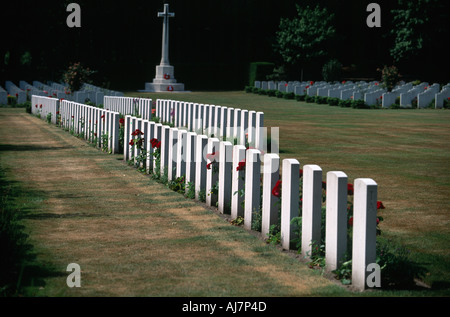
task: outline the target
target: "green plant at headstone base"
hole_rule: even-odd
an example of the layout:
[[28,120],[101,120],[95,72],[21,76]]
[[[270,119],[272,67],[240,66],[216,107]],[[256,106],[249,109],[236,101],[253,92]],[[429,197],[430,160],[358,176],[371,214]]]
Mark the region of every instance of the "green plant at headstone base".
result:
[[179,177],[174,180],[170,181],[168,181],[168,188],[176,192],[185,194],[185,177],[184,175],[180,177]]
[[131,162],[140,170],[138,171],[145,172],[146,170],[146,164],[148,155],[148,151],[146,150],[144,145],[145,143],[145,137],[141,137],[145,134],[137,128],[133,133],[131,133],[132,138],[129,143],[132,147],[133,155],[136,151],[135,152],[136,149],[138,153],[136,156],[132,155],[132,157]]
[[52,113],[51,112],[47,114],[46,119],[47,123],[49,123],[50,125],[52,117]]
[[253,91],[253,86],[245,86],[244,90],[245,90],[246,93],[252,93]]
[[270,89],[272,90],[267,90],[267,95],[270,97],[275,97],[277,92],[277,90],[276,90]]
[[358,99],[356,100],[351,100],[351,107],[357,109],[368,109],[369,107],[365,102],[364,100]]
[[232,224],[236,226],[240,226],[244,224],[244,217],[240,216],[236,217],[238,218],[232,220],[231,223]]
[[446,99],[444,99],[443,106],[444,109],[450,109],[450,97]]
[[9,95],[8,93],[7,98],[7,104],[12,106],[14,107],[17,103],[17,97],[15,96]]
[[277,245],[281,243],[281,234],[280,225],[278,224],[272,224],[269,229],[269,233],[267,233],[267,238],[266,243],[274,245]]
[[187,189],[185,193],[185,197],[191,199],[195,199],[195,183],[191,182],[187,182],[187,184],[185,184],[185,188]]
[[198,197],[200,202],[206,202],[206,190],[203,189],[198,192]]
[[257,208],[259,209],[254,209],[252,213],[252,217],[251,230],[257,231],[260,232],[262,228],[262,212],[261,208]]
[[161,148],[160,150],[161,145],[161,141],[158,141],[158,139],[154,138],[150,140],[150,144],[151,144],[153,150],[152,154],[155,166],[149,166],[152,171],[152,178],[158,181],[159,180],[161,179],[161,175],[160,171],[161,167]]
[[119,153],[122,153],[123,155],[124,149],[124,134],[125,128],[124,126],[125,122],[124,115],[120,113],[119,116]]
[[340,98],[332,97],[328,97],[327,99],[327,103],[331,106],[338,106],[339,104]]
[[326,104],[327,102],[327,97],[319,96],[314,96],[315,102],[318,104]]
[[283,97],[285,99],[294,99],[295,97],[295,96],[294,92],[286,92]]
[[101,150],[104,152],[108,152],[108,149],[109,137],[107,132],[101,135],[101,143],[102,145]]
[[304,101],[308,103],[312,103],[316,101],[315,100],[314,96],[305,95],[305,97]]

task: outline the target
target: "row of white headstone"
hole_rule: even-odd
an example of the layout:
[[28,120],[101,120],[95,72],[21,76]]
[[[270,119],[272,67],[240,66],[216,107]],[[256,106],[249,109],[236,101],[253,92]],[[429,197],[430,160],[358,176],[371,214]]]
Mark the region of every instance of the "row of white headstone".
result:
[[1,85],[0,87],[0,105],[7,105],[8,103],[8,98],[7,100],[8,93]]
[[51,122],[74,133],[74,134],[83,136],[84,138],[92,143],[96,143],[99,147],[107,149],[110,153],[119,153],[119,125],[120,113],[95,107],[66,100],[61,100],[55,98],[38,96],[32,95],[32,114],[36,115],[40,115],[41,119],[46,120],[48,114],[51,114]]
[[148,120],[152,120],[152,111],[153,103],[152,99],[142,98],[122,97],[104,96],[103,108],[106,109],[118,112],[124,115],[130,115],[139,116],[144,119]]
[[177,128],[185,127],[190,131],[209,136],[213,136],[220,139],[243,145],[247,143],[256,148],[265,151],[267,145],[264,141],[267,137],[267,131],[263,129],[264,123],[264,112],[250,111],[243,109],[222,106],[170,100],[162,100],[158,99],[156,105],[156,116],[159,117],[162,123],[170,123]]
[[13,82],[9,81],[5,82],[6,91],[0,87],[0,104],[7,104],[7,95],[16,96],[17,98],[17,103],[21,104],[27,101],[29,95],[30,99],[32,95],[41,96],[45,96],[72,101],[80,103],[84,103],[88,100],[97,105],[103,104],[104,100],[104,96],[123,96],[124,93],[105,89],[88,84],[84,84],[81,90],[76,92],[70,93],[67,85],[53,82],[49,82],[49,84],[45,84],[39,81],[33,81],[32,85],[23,80],[19,82],[19,88]]
[[[26,102],[27,100],[27,96],[26,92],[21,89],[14,84],[14,83],[10,81],[6,81],[5,84],[5,88],[8,94],[9,95],[17,97],[17,102],[18,104],[22,104]],[[4,102],[4,98],[1,99],[3,99],[3,103]],[[7,102],[5,103],[6,105],[7,103]]]
[[[272,190],[280,177],[280,157],[275,153],[262,154],[259,149],[249,149],[242,145],[234,145],[230,142],[213,137],[130,116],[126,116],[124,131],[124,160],[134,160],[140,153],[140,148],[128,144],[135,136],[130,135],[137,129],[143,133],[143,148],[147,153],[145,166],[147,173],[166,174],[169,181],[185,175],[186,192],[193,185],[195,189],[195,199],[199,199],[201,190],[206,193],[206,205],[216,207],[222,213],[231,214],[231,218],[244,217],[244,226],[250,230],[254,213],[261,211],[263,236],[269,233],[270,226],[278,222],[279,198],[272,195]],[[377,185],[372,179],[355,179],[354,203],[352,281],[354,287],[361,290],[366,289],[367,265],[376,261],[376,243]],[[326,268],[331,272],[341,264],[347,249],[347,185],[348,179],[344,172],[327,173],[326,232]],[[322,170],[318,165],[304,165],[303,170],[302,235],[302,252],[305,257],[311,257],[312,243],[321,240]],[[299,216],[300,164],[296,159],[284,159],[282,163],[281,222],[281,242],[284,249],[293,249],[295,225],[291,224],[292,219]],[[155,150],[150,143],[154,138],[161,142],[159,171],[153,155]],[[239,162],[245,162],[244,170],[238,168]],[[239,194],[245,187],[245,194],[242,198]],[[218,183],[218,192],[211,191]],[[219,166],[207,168],[210,163]],[[263,185],[261,194],[261,176],[263,176]]]
[[450,84],[444,85],[441,90],[439,84],[430,85],[425,82],[414,86],[411,82],[409,83],[401,82],[390,92],[380,86],[379,82],[375,81],[369,82],[360,81],[356,82],[349,81],[345,81],[341,83],[330,83],[322,81],[316,82],[293,82],[255,81],[255,87],[266,90],[278,90],[284,92],[292,92],[298,95],[333,97],[343,100],[347,100],[351,99],[356,100],[364,100],[366,104],[371,105],[380,104],[383,108],[387,108],[394,104],[397,98],[400,98],[400,107],[412,107],[413,100],[417,100],[417,108],[424,108],[429,106],[434,99],[434,107],[438,109],[443,107],[444,99],[450,98]]
[[[201,191],[206,192],[206,203],[210,206],[218,206],[220,213],[230,213],[232,218],[244,216],[244,226],[250,230],[254,213],[261,210],[262,220],[262,234],[266,235],[269,231],[270,226],[278,222],[278,209],[279,199],[271,194],[277,180],[282,179],[281,206],[281,242],[284,249],[292,249],[294,236],[295,225],[290,223],[293,218],[299,216],[300,164],[296,159],[284,159],[280,174],[280,157],[275,153],[263,154],[260,150],[249,148],[202,134],[195,133],[182,128],[175,128],[148,120],[127,115],[124,121],[124,160],[135,160],[140,153],[140,149],[130,144],[132,133],[138,129],[143,133],[143,147],[146,152],[146,171],[160,174],[167,173],[168,181],[185,175],[186,189],[193,185],[195,189],[195,198],[199,200]],[[119,134],[119,113],[64,100],[59,103],[58,99],[45,97],[33,96],[34,114],[56,112],[60,117],[60,125],[92,142],[97,142],[100,147],[105,139],[98,136],[107,135],[108,149],[117,154]],[[371,179],[356,179],[354,185],[354,206],[352,264],[352,283],[354,287],[362,290],[366,288],[367,266],[375,261],[377,194],[377,184]],[[342,172],[329,172],[327,176],[326,227],[326,268],[331,271],[339,266],[346,252],[347,212],[347,176]],[[304,165],[303,169],[302,236],[302,252],[305,257],[311,257],[312,242],[320,241],[320,226],[322,199],[322,169],[316,165]],[[154,138],[161,141],[159,170],[156,169],[151,141]],[[239,163],[245,160],[245,169],[238,170]],[[214,168],[206,169],[209,163],[218,165],[218,169]],[[218,183],[218,193],[211,192]],[[261,194],[261,176],[263,176],[263,188]],[[245,197],[238,194],[245,189]]]

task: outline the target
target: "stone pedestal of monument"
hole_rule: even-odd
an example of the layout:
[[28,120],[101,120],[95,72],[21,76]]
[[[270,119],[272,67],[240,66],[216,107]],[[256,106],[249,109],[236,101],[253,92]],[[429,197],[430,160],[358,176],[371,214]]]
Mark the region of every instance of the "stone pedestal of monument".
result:
[[174,76],[174,67],[169,65],[160,65],[156,67],[156,75],[152,83],[145,83],[145,90],[148,91],[160,92],[169,91],[184,91],[184,84],[178,83]]

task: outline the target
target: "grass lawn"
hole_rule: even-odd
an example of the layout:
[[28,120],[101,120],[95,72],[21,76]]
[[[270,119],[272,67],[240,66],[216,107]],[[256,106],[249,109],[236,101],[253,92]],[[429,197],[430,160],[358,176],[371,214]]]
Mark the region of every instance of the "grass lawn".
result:
[[128,92],[127,96],[139,96],[154,99],[170,99],[239,108],[264,112],[264,127],[280,127],[280,158],[297,158],[302,165],[309,164],[317,164],[323,169],[324,181],[326,172],[339,170],[347,174],[350,182],[357,178],[373,178],[378,184],[378,200],[382,201],[386,208],[381,212],[384,219],[381,228],[385,237],[399,242],[410,248],[412,259],[425,266],[429,271],[424,281],[434,289],[448,289],[450,285],[450,203],[449,199],[450,189],[450,111],[430,109],[424,110],[412,109],[392,110],[388,109],[362,110],[288,100],[236,91],[232,92],[154,93],[144,93]]

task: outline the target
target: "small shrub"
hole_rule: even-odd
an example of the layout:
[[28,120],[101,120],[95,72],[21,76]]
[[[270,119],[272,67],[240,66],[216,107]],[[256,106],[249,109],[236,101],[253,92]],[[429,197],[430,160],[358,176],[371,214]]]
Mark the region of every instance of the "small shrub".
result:
[[307,95],[295,95],[295,99],[298,101],[305,101],[305,96]]
[[256,87],[253,87],[252,89],[252,93],[256,94],[260,94],[259,93],[261,89]]
[[352,107],[352,105],[353,101],[351,100],[339,100],[338,102],[338,106],[343,107]]
[[285,93],[283,97],[285,99],[293,99],[295,98],[295,94],[292,92],[288,92],[290,93]]
[[359,99],[357,100],[352,100],[351,103],[351,107],[357,109],[368,109],[369,107],[364,101],[364,100]]
[[267,95],[270,97],[275,97],[277,92],[279,91],[276,90],[267,90]]
[[305,102],[310,103],[316,102],[315,101],[315,97],[313,96],[306,95],[305,98]]
[[331,106],[338,106],[340,99],[338,98],[332,97],[328,97],[327,99],[327,103]]
[[7,98],[7,104],[13,106],[15,106],[17,103],[17,97],[15,96],[8,95]]
[[252,93],[253,91],[253,87],[251,86],[245,86],[245,89],[244,89],[246,93]]

